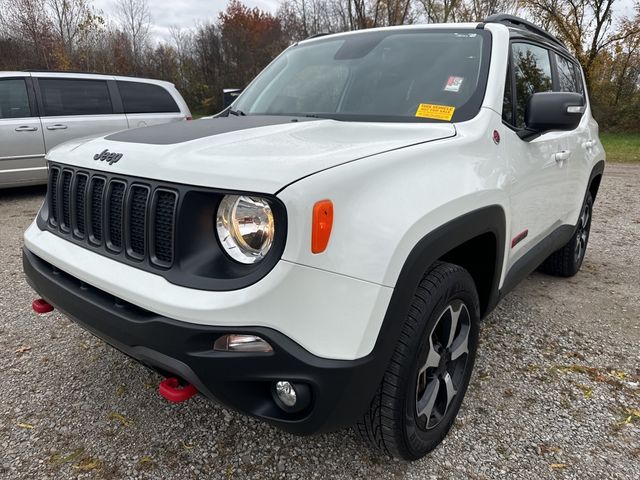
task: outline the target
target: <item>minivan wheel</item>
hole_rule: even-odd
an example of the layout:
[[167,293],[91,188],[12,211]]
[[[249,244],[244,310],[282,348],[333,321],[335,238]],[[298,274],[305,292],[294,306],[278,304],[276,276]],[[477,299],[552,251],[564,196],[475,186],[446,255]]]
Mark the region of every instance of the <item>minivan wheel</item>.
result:
[[376,449],[388,454],[408,460],[413,460],[423,457],[443,440],[454,421],[469,383],[478,344],[479,301],[474,282],[468,272],[460,266],[438,262],[425,274],[416,290],[403,325],[402,332],[386,372],[368,410],[355,427],[361,436]]
[[588,193],[582,208],[574,234],[568,242],[560,249],[548,257],[539,268],[542,272],[552,275],[566,277],[574,276],[580,269],[585,256],[590,232],[593,204],[593,199],[590,193]]

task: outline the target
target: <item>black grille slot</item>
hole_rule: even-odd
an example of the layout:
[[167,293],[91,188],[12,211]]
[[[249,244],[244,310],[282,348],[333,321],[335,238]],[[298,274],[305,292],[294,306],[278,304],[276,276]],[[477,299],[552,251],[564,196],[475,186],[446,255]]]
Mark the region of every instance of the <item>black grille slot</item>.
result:
[[62,174],[62,218],[61,227],[66,230],[70,229],[71,221],[71,204],[71,187],[72,173],[65,170]]
[[154,214],[154,228],[153,232],[155,257],[159,263],[168,266],[173,262],[174,232],[174,216],[176,205],[176,194],[170,191],[158,190],[156,194]]
[[109,237],[110,247],[116,250],[120,250],[122,247],[122,228],[123,220],[122,216],[123,212],[123,202],[125,190],[125,184],[118,181],[114,181],[110,183],[109,202],[109,215],[108,219],[109,223]]
[[86,189],[88,178],[86,174],[76,174],[75,196],[74,199],[75,225],[76,231],[80,236],[84,236],[86,233],[86,220],[85,216],[86,198]]
[[101,178],[92,178],[90,206],[91,224],[91,233],[95,242],[102,242],[102,221],[103,199],[103,195],[105,184],[105,180]]
[[176,233],[177,211],[182,193],[181,187],[140,178],[131,178],[106,172],[83,169],[51,162],[49,166],[48,218],[40,217],[38,221],[43,220],[48,231],[99,254],[157,273],[161,270],[170,271],[176,261]]
[[135,185],[131,187],[130,208],[128,222],[130,245],[131,252],[142,259],[145,254],[145,235],[147,218],[146,214],[146,210],[149,191],[146,187]]
[[52,168],[50,171],[50,181],[49,185],[50,199],[50,205],[49,207],[50,217],[49,217],[52,224],[57,224],[58,214],[57,207],[58,209],[58,181],[60,172],[58,168]]

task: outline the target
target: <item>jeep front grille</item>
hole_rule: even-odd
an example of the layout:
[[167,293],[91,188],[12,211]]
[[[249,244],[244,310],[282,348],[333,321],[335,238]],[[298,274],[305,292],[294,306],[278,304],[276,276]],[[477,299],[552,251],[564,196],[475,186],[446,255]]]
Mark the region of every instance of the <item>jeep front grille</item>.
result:
[[170,268],[174,262],[176,215],[179,197],[177,191],[154,182],[130,178],[51,164],[49,171],[49,188],[47,228],[54,233],[106,255],[146,262],[155,267]]

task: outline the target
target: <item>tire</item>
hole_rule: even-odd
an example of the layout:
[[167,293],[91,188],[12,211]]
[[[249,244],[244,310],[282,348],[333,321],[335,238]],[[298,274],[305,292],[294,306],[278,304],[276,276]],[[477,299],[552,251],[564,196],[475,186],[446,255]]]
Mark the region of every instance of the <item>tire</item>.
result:
[[[368,410],[356,425],[356,429],[362,438],[378,451],[407,460],[419,459],[435,448],[445,437],[454,421],[469,383],[477,349],[479,332],[479,300],[473,279],[466,270],[456,265],[437,262],[424,276],[417,287],[402,328],[400,337],[387,369]],[[451,338],[451,326],[455,319],[456,327]]]
[[563,247],[552,254],[543,262],[538,270],[551,275],[563,277],[570,277],[575,275],[580,269],[585,256],[589,238],[593,205],[593,199],[590,193],[588,193],[581,210],[580,216],[574,234],[568,242]]

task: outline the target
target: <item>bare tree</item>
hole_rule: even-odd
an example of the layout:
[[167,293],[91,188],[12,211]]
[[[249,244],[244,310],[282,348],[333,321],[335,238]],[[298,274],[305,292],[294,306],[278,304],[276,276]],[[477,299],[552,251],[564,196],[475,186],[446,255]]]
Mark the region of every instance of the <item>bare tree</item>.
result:
[[67,57],[71,56],[76,45],[79,36],[82,30],[92,19],[92,12],[90,7],[85,0],[46,0],[47,5],[51,13],[54,32],[59,39],[62,47]]
[[118,14],[124,31],[129,37],[131,44],[131,52],[135,69],[138,70],[141,63],[141,53],[148,42],[151,21],[151,17],[147,0],[117,0],[117,6]]
[[41,68],[50,68],[53,62],[51,56],[51,24],[44,4],[44,0],[1,0],[0,4],[6,30],[14,37],[22,41],[35,53],[35,57],[31,63]]
[[527,0],[525,4],[530,8],[534,16],[544,19],[552,30],[569,45],[584,68],[588,86],[590,85],[592,70],[599,55],[608,47],[622,40],[626,40],[640,33],[640,25],[636,22],[627,23],[627,28],[619,28],[614,21],[613,11],[617,0]]

